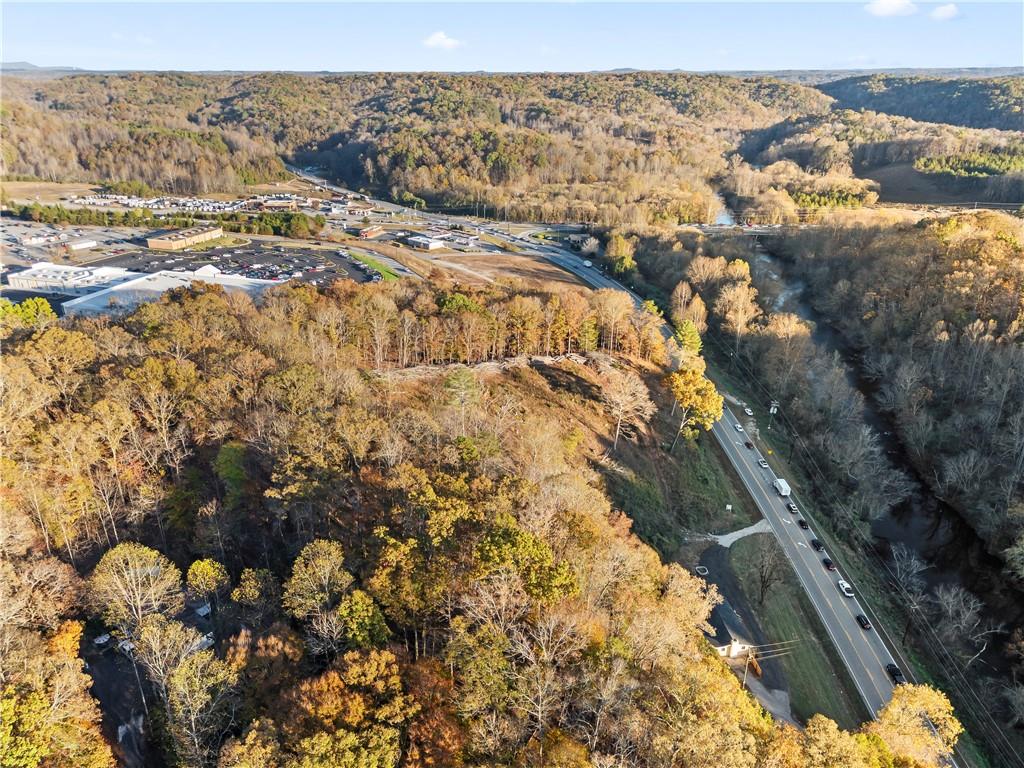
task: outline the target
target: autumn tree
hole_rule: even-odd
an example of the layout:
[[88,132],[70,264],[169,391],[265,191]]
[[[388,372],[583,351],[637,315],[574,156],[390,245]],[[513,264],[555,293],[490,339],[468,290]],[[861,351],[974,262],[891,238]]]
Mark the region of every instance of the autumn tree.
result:
[[117,545],[103,555],[89,579],[89,590],[95,610],[110,625],[127,637],[133,636],[147,616],[154,613],[175,614],[183,607],[183,598],[180,572],[172,562],[157,551],[134,542],[126,542]]
[[726,329],[734,335],[735,341],[735,353],[739,353],[740,339],[747,333],[749,324],[753,320],[762,312],[756,301],[757,290],[747,283],[729,283],[723,287],[719,293],[714,305],[715,314],[721,318]]
[[133,640],[135,656],[147,672],[160,699],[166,702],[167,698],[168,682],[174,671],[187,655],[198,648],[202,638],[198,631],[176,620],[167,618],[158,613],[148,615],[143,619]]
[[218,659],[210,649],[187,654],[174,669],[167,680],[167,705],[170,729],[177,755],[187,766],[200,766],[207,764],[216,751],[230,721],[238,673],[225,662]]
[[601,372],[601,396],[607,410],[615,425],[613,441],[613,450],[617,448],[619,437],[624,433],[628,436],[644,425],[655,411],[655,407],[650,398],[648,390],[642,379],[631,371],[618,369],[612,366],[604,366]]
[[945,694],[928,685],[900,685],[895,688],[891,698],[879,713],[878,718],[868,725],[868,730],[881,738],[895,755],[917,764],[939,765],[950,756],[963,728],[954,715],[952,706]]
[[814,715],[809,721],[805,730],[803,740],[804,754],[807,765],[823,768],[868,768],[862,749],[854,735],[841,731],[835,722],[821,715]]
[[678,407],[680,422],[670,452],[681,434],[689,440],[696,436],[698,427],[709,431],[715,422],[722,417],[724,401],[712,382],[703,376],[702,366],[690,365],[669,375],[665,383],[675,399],[674,410]]
[[293,564],[292,575],[284,584],[283,605],[289,613],[308,625],[310,648],[318,653],[331,653],[340,649],[351,636],[361,642],[368,642],[380,636],[382,623],[374,613],[375,607],[358,597],[343,601],[354,580],[350,573],[344,568],[344,551],[338,542],[318,539],[305,546]]
[[636,268],[634,256],[637,244],[633,238],[628,238],[618,233],[614,233],[609,240],[606,247],[606,256],[612,263],[612,270],[617,274],[624,274],[630,272]]
[[241,573],[238,584],[232,591],[230,596],[232,601],[241,607],[245,613],[249,617],[258,625],[279,610],[281,595],[281,587],[277,580],[269,570],[246,568]]
[[230,578],[226,569],[222,564],[215,560],[207,558],[195,561],[190,565],[186,575],[186,585],[191,593],[216,605],[219,597],[230,585]]

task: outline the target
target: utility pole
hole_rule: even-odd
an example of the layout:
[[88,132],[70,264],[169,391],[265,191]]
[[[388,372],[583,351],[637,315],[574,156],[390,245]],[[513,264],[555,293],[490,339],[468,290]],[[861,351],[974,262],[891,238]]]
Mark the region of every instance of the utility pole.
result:
[[772,423],[774,415],[778,412],[780,404],[778,400],[772,400],[770,404],[769,413],[770,416],[768,425],[766,430],[770,431],[772,427]]

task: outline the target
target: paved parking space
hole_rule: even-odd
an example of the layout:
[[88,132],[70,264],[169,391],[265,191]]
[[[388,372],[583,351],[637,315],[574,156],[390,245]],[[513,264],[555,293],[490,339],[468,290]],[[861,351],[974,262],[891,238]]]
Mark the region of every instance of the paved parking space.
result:
[[90,265],[116,266],[143,272],[153,272],[161,270],[180,271],[193,271],[208,265],[214,266],[223,273],[250,278],[273,280],[295,279],[315,285],[345,278],[361,283],[373,280],[373,272],[351,258],[346,250],[337,248],[292,247],[268,242],[255,241],[244,246],[224,247],[198,252],[158,252],[135,246],[101,259],[91,260]]

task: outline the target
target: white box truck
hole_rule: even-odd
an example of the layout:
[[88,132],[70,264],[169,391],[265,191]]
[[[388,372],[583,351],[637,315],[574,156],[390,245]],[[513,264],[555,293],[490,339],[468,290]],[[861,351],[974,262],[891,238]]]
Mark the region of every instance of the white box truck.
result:
[[773,485],[780,496],[785,497],[790,496],[791,490],[786,480],[778,478],[774,481]]

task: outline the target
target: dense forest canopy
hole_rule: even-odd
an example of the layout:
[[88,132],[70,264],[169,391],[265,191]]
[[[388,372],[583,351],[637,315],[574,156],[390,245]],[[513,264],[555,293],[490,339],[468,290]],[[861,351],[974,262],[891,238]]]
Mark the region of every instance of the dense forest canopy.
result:
[[[78,651],[85,619],[131,643],[149,701],[155,762],[226,768],[326,768],[330,766],[698,766],[867,768],[878,765],[938,766],[961,730],[944,695],[924,686],[903,686],[877,719],[853,734],[816,715],[803,731],[771,721],[701,638],[717,592],[677,565],[667,565],[630,533],[630,522],[610,506],[593,461],[643,430],[653,408],[642,372],[656,372],[661,350],[649,332],[651,313],[615,291],[547,293],[493,287],[481,292],[408,283],[362,287],[338,283],[323,291],[292,285],[274,291],[259,308],[245,297],[207,289],[178,290],[120,320],[55,321],[52,313],[5,311],[3,537],[0,541],[3,743],[15,766],[109,766],[112,761]],[[190,608],[210,604],[214,646],[204,647]],[[131,666],[125,665],[119,685],[132,685]]]
[[921,76],[910,77],[879,74],[843,79],[818,86],[821,91],[835,98],[839,106],[857,110],[863,109],[900,115],[923,121],[979,128],[993,128],[1018,131],[1024,129],[1024,80],[1020,77],[970,78],[941,78]]
[[779,243],[809,284],[814,303],[857,349],[863,350],[866,368],[879,383],[881,401],[893,414],[912,456],[939,496],[954,504],[994,551],[1002,554],[1013,577],[1024,580],[1024,525],[1024,265],[1024,229],[1018,219],[999,214],[980,213],[895,227],[852,226],[819,233],[802,233]]
[[[983,199],[1021,200],[1020,146],[1022,130],[1018,78],[943,80],[880,77],[822,85],[822,90],[763,77],[634,72],[621,74],[448,75],[375,74],[306,76],[285,74],[227,75],[159,74],[77,75],[46,80],[5,79],[3,173],[9,177],[141,184],[173,192],[239,191],[246,185],[283,177],[282,157],[320,166],[345,183],[410,205],[490,212],[490,216],[631,226],[711,220],[718,206],[713,190],[724,182],[726,191],[753,213],[770,208],[765,220],[793,218],[795,210],[871,204],[875,200],[873,183],[853,177],[860,168],[926,160],[921,169],[960,181],[986,168],[984,182],[970,181]],[[784,161],[795,163],[754,181],[734,179],[728,157],[737,150],[758,168]],[[939,98],[937,83],[956,92],[950,114],[908,112],[896,107]],[[897,94],[892,103],[852,104],[846,91],[853,82],[874,84],[867,90]],[[960,114],[986,113],[991,119],[966,123],[993,129],[968,131],[951,127]],[[980,154],[968,169],[953,158],[964,152]],[[929,122],[878,114],[889,111]]]
[[714,206],[708,180],[722,170],[722,155],[741,130],[769,125],[785,117],[827,110],[829,98],[812,89],[761,78],[640,73],[627,75],[371,75],[304,77],[295,75],[209,76],[171,74],[107,76],[82,75],[43,82],[6,80],[4,173],[51,179],[141,181],[163,190],[208,192],[277,177],[282,170],[276,154],[323,166],[352,186],[373,188],[403,202],[460,206],[480,202],[523,218],[642,223],[705,219]]

